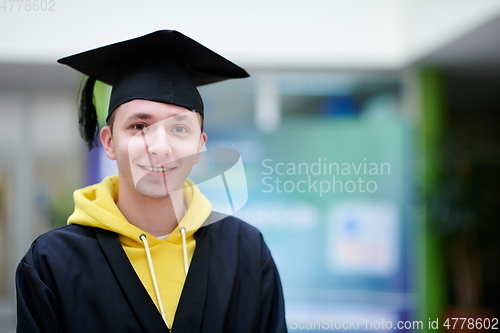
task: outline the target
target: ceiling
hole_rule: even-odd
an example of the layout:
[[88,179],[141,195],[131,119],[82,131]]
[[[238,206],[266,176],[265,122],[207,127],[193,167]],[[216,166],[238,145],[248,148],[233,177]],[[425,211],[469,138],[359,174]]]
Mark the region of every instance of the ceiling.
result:
[[417,64],[438,66],[451,73],[477,74],[482,76],[497,75],[500,73],[500,16],[448,44],[443,46],[438,50],[421,59]]

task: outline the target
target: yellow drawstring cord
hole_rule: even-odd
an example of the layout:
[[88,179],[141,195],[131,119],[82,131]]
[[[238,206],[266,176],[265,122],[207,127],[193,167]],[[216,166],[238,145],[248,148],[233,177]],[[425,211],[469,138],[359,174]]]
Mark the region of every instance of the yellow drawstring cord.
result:
[[167,319],[166,318],[158,285],[151,256],[149,246],[146,235],[145,234],[141,234],[139,238],[144,244],[144,246],[148,262],[151,275],[153,284],[154,286],[156,296],[160,310],[161,315],[167,327],[168,327]]

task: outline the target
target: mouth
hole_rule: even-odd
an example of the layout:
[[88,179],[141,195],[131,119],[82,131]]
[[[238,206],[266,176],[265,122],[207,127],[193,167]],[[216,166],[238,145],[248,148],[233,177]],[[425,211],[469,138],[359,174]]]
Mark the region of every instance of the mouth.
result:
[[138,166],[142,168],[143,169],[147,170],[151,172],[161,173],[170,171],[176,169],[176,167],[152,167],[138,164]]

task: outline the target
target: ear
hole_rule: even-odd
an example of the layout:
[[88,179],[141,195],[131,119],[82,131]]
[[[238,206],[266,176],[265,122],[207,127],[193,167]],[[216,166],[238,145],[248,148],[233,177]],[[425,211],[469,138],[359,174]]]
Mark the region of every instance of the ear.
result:
[[114,151],[113,144],[113,140],[110,126],[106,126],[101,129],[100,134],[100,139],[106,155],[109,159],[114,160],[116,160],[116,155]]
[[200,152],[204,150],[203,148],[205,147],[208,137],[206,133],[204,132],[202,132],[200,136],[199,146],[198,148],[198,152]]
[[204,150],[206,142],[208,138],[207,134],[203,132],[202,132],[200,136],[198,151],[195,155],[194,164],[197,164],[199,161],[200,155]]

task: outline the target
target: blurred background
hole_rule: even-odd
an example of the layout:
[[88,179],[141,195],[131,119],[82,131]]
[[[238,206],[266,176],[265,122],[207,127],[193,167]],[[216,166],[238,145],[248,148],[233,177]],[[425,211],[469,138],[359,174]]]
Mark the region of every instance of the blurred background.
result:
[[[17,264],[37,235],[64,224],[73,208],[72,191],[101,179],[112,168],[97,151],[88,153],[77,132],[76,103],[81,75],[55,62],[60,57],[163,29],[177,29],[247,69],[252,78],[221,83],[200,88],[206,107],[205,125],[209,138],[208,147],[234,148],[241,153],[248,187],[248,203],[236,214],[261,229],[278,266],[284,287],[289,331],[316,331],[310,326],[315,320],[324,324],[316,330],[326,332],[337,322],[362,319],[374,323],[374,331],[393,331],[398,321],[408,321],[401,331],[431,331],[429,323],[438,319],[440,327],[447,317],[492,318],[500,316],[499,224],[500,204],[500,0],[334,0],[174,1],[0,1],[0,166],[0,333],[15,332],[14,272]],[[95,90],[99,100],[105,100],[110,88],[103,85]],[[392,328],[376,326],[382,320],[391,322]]]

